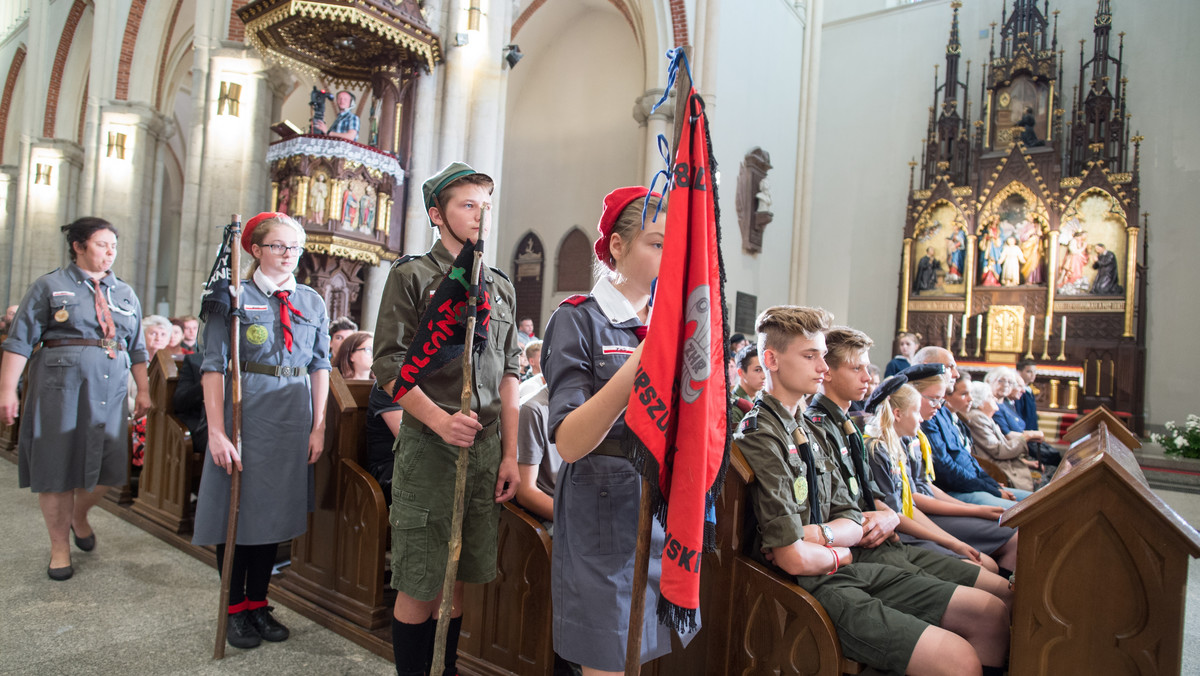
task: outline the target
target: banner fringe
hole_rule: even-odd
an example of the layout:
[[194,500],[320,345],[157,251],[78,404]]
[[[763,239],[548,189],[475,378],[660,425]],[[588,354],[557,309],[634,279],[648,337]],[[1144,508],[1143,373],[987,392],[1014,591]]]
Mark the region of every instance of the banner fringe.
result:
[[690,634],[698,628],[699,610],[681,607],[668,601],[660,594],[656,611],[659,623],[664,626],[672,627],[680,635]]

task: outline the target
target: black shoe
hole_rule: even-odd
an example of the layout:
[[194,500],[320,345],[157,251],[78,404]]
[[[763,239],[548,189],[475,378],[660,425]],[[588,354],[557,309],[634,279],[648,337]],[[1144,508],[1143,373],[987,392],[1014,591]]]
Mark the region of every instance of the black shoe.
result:
[[262,639],[272,642],[280,642],[286,640],[290,634],[289,630],[273,618],[269,611],[274,608],[268,605],[247,611],[250,623]]
[[93,531],[92,535],[85,537],[81,537],[76,534],[72,526],[72,532],[75,544],[81,551],[90,552],[95,548],[96,542],[95,532]]
[[250,649],[260,646],[261,638],[250,619],[250,611],[242,611],[228,616],[227,623],[227,641],[231,646],[243,649]]
[[50,567],[48,566],[47,571],[49,578],[56,581],[64,581],[70,579],[73,575],[73,568],[70,564],[66,566],[58,568]]

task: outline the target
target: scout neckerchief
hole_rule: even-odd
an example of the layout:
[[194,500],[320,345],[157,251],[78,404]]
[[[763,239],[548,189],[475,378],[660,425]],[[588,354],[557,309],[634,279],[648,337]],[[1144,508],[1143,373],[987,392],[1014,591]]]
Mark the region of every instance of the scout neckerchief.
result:
[[[904,461],[905,453],[901,453],[898,461],[898,467],[893,469],[893,474],[897,474],[897,469],[901,480],[901,511],[903,515],[911,519],[913,515],[914,500],[906,462]],[[888,459],[895,463],[897,462],[891,455],[886,445],[886,441],[882,438],[865,437],[873,443],[883,445],[883,452],[887,454]]]
[[922,429],[917,429],[917,435],[924,466],[924,472],[928,481],[933,482],[936,478],[932,457],[932,449],[928,438]]
[[[820,525],[824,522],[819,499],[816,469],[810,442],[805,436],[797,420],[797,426],[792,435],[792,440],[806,467],[806,479],[808,483],[807,500],[811,517],[809,522]],[[770,406],[765,404],[760,393],[759,397],[755,400],[755,405],[770,412],[785,430],[787,426],[782,417]]]
[[265,294],[276,297],[279,301],[280,321],[283,332],[285,347],[287,351],[292,352],[293,344],[293,329],[290,315],[294,314],[302,319],[306,317],[290,303],[289,297],[296,287],[294,276],[290,276],[282,285],[276,284],[259,269],[253,274],[253,279],[256,284]]
[[[862,506],[862,502],[869,479],[866,456],[866,450],[861,436],[853,421],[843,415],[840,408],[833,402],[823,395],[818,395],[812,405],[819,408],[837,424],[837,419],[841,419],[841,431],[850,441],[850,456],[855,470],[856,480],[859,484],[853,498]],[[872,503],[866,511],[872,511],[874,507]],[[828,409],[832,408],[836,409],[836,414]]]
[[[116,330],[114,321],[109,307],[104,295],[101,290],[99,280],[94,278],[88,278],[93,288],[95,300],[95,307],[97,318],[104,340],[110,341],[114,339],[116,335]],[[115,358],[115,351],[110,347],[105,349],[109,358]]]

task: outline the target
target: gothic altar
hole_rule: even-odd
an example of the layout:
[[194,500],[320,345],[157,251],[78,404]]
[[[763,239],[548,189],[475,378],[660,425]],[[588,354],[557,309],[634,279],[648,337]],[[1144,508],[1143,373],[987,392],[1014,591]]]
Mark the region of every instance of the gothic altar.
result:
[[997,50],[995,23],[987,62],[983,67],[978,118],[972,121],[969,66],[960,68],[959,3],[955,1],[943,72],[936,84],[920,163],[911,162],[898,313],[898,331],[920,332],[925,343],[949,347],[966,370],[983,370],[1024,358],[1037,360],[1040,374],[1034,390],[1044,419],[1057,419],[1104,404],[1140,432],[1143,426],[1145,346],[1145,215],[1139,223],[1139,147],[1143,137],[1130,134],[1126,79],[1121,76],[1124,33],[1119,33],[1114,57],[1111,43],[1112,15],[1108,0],[1100,0],[1094,17],[1091,55],[1080,49],[1078,83],[1067,94],[1057,34],[1059,12],[1030,0],[1018,0],[1002,13]]

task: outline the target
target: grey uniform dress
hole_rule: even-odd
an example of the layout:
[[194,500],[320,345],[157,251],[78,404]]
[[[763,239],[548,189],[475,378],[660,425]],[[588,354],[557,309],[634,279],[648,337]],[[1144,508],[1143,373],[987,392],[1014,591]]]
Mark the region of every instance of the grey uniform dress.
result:
[[141,328],[142,308],[133,290],[110,271],[99,282],[116,326],[115,340],[127,349],[113,352],[113,359],[104,348],[93,346],[44,347],[33,354],[34,347],[43,340],[85,339],[96,340],[103,338],[95,306],[95,292],[86,273],[73,263],[36,280],[20,304],[3,350],[30,358],[19,436],[19,486],[37,492],[63,492],[79,488],[89,490],[98,485],[121,485],[127,480],[129,438],[127,396],[130,365],[148,361]]
[[[280,300],[266,295],[252,280],[242,283],[241,307],[236,311],[241,319],[240,348],[242,361],[272,366],[297,367],[298,375],[280,376],[242,371],[242,486],[236,545],[255,545],[285,542],[304,533],[314,500],[314,485],[308,459],[308,440],[312,426],[312,403],[309,374],[318,370],[330,370],[328,323],[324,302],[312,288],[298,284],[288,300],[304,317],[292,316],[293,350],[286,351],[280,320]],[[230,478],[206,453],[197,506],[193,544],[212,545],[226,542]],[[226,318],[214,313],[207,318],[201,343],[206,349],[201,371],[227,373],[229,354],[229,326]],[[230,380],[226,378],[226,434],[231,432]]]
[[[999,525],[998,522],[978,517],[927,514],[931,521],[956,538],[972,546],[982,553],[991,555],[1011,539],[1017,533],[1015,529]],[[919,493],[933,497],[932,486],[925,474],[924,461],[919,451],[910,452],[908,465],[913,494]],[[943,551],[940,545],[924,540],[908,539],[902,534],[902,541],[911,544],[936,551]]]
[[[576,462],[563,464],[555,486],[552,566],[553,643],[555,652],[568,661],[607,671],[623,671],[628,630],[641,481],[628,459],[606,455],[627,432],[622,416],[614,423],[601,447]],[[608,315],[595,295],[571,297],[553,313],[544,336],[542,368],[548,382],[550,442],[555,442],[557,429],[564,419],[609,381],[638,345],[639,319]],[[670,652],[670,629],[659,624],[656,615],[665,532],[660,524],[653,520],[641,648],[643,662]],[[596,287],[607,284],[611,293],[617,293],[605,279]]]

